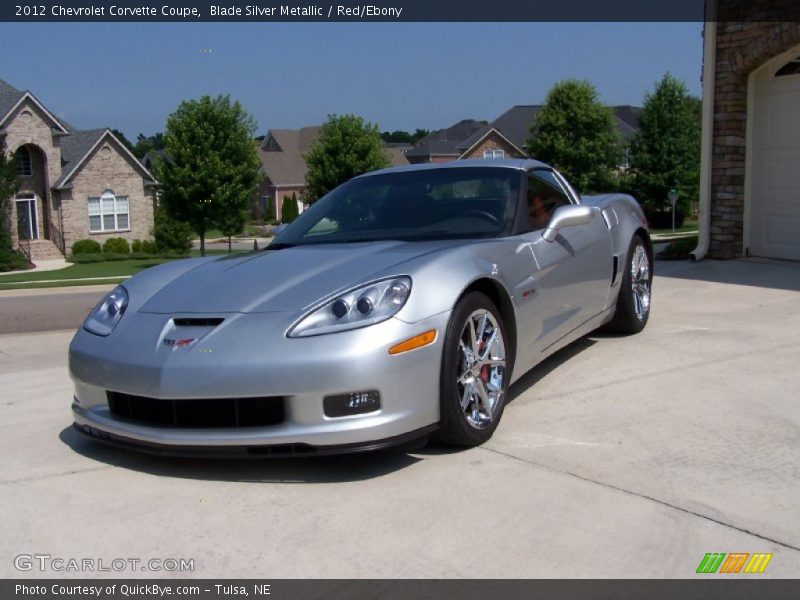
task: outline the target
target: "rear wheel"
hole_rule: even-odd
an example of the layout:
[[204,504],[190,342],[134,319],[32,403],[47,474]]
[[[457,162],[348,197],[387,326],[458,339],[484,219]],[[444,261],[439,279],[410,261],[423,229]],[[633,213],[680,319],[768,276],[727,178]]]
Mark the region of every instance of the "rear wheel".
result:
[[635,235],[632,240],[628,251],[626,264],[624,268],[614,319],[609,324],[609,328],[617,332],[630,334],[637,333],[643,330],[649,318],[653,274],[651,266],[651,256],[646,243],[640,235]]
[[508,340],[499,311],[489,298],[479,292],[470,292],[457,305],[450,320],[444,342],[440,386],[441,427],[436,436],[437,440],[447,444],[462,446],[476,446],[490,439],[502,415],[506,397],[510,370],[508,359]]

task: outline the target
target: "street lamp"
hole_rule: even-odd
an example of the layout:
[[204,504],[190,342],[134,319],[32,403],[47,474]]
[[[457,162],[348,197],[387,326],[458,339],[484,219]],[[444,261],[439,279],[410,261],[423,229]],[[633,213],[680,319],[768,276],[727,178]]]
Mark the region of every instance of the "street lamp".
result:
[[675,210],[676,204],[679,194],[677,189],[674,188],[669,190],[668,194],[668,198],[671,204],[672,212],[672,232],[675,233]]

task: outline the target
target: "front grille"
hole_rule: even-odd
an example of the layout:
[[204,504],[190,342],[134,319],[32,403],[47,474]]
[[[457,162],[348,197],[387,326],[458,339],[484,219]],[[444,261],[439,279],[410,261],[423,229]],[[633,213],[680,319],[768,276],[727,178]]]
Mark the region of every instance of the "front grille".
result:
[[107,398],[110,411],[113,415],[152,425],[193,428],[251,427],[273,425],[283,422],[285,417],[285,403],[283,397],[230,398],[210,399],[177,399],[169,400],[130,395],[123,393],[108,391]]

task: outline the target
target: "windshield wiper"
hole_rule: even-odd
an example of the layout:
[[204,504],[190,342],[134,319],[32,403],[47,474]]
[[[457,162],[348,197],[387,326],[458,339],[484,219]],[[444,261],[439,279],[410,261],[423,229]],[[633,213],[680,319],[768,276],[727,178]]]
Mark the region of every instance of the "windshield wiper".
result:
[[280,242],[282,243],[272,243],[266,246],[263,250],[279,250],[294,247],[297,245],[293,243]]

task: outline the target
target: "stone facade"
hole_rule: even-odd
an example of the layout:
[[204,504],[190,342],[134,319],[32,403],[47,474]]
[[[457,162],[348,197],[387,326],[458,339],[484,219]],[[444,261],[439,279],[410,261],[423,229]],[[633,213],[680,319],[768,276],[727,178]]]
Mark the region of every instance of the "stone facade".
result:
[[[716,65],[714,85],[714,118],[712,143],[710,211],[710,239],[709,256],[716,258],[733,258],[743,256],[746,148],[747,144],[748,80],[750,74],[771,59],[800,45],[800,5],[795,1],[748,0],[719,0],[716,45]],[[752,20],[755,15],[759,22]]]
[[[37,218],[42,236],[49,236],[50,230],[49,223],[58,215],[53,205],[53,195],[49,187],[60,176],[61,160],[61,153],[59,145],[59,136],[54,134],[52,121],[32,100],[26,100],[9,118],[4,128],[5,132],[4,140],[0,141],[0,149],[4,149],[10,157],[22,146],[26,146],[31,154],[33,172],[31,178],[21,178],[19,182],[20,193],[32,192],[37,195]],[[16,203],[11,201],[11,224],[17,223]],[[14,244],[18,244],[17,228],[12,226],[11,231]]]
[[[75,240],[90,238],[102,243],[110,237],[123,237],[129,240],[151,238],[154,221],[154,205],[155,183],[146,169],[105,129],[82,131],[68,129],[39,104],[30,93],[18,91],[1,81],[3,93],[20,98],[18,105],[6,114],[1,114],[0,150],[11,156],[23,147],[31,156],[31,176],[19,176],[18,198],[35,195],[37,227],[34,234],[38,239],[20,245],[17,227],[17,202],[11,201],[11,231],[14,244],[30,255],[33,260],[52,258],[53,253],[67,254]],[[128,227],[118,231],[90,232],[89,198],[101,196],[106,190],[128,198]]]
[[[102,245],[105,240],[112,237],[122,237],[130,241],[137,239],[152,239],[152,231],[154,224],[154,186],[145,186],[141,173],[121,151],[114,142],[109,139],[98,147],[73,179],[71,189],[61,191],[61,204],[63,212],[64,241],[68,252],[74,242],[81,239],[94,239]],[[129,226],[126,230],[104,232],[90,232],[88,213],[88,198],[98,197],[107,190],[112,190],[115,196],[124,196],[128,198]]]

